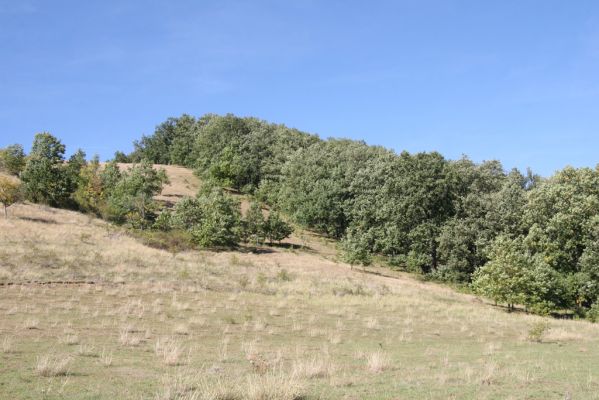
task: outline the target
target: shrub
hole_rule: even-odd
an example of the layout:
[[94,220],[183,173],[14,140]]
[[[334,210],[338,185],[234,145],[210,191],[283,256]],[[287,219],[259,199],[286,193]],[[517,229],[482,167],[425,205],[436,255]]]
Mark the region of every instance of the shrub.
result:
[[276,241],[280,243],[280,241],[290,236],[293,232],[293,228],[289,224],[282,220],[279,213],[275,211],[272,211],[264,222],[263,227],[264,234],[270,242]]
[[197,199],[202,210],[203,216],[201,223],[193,226],[191,232],[194,241],[201,246],[205,247],[224,246],[233,246],[238,243],[240,235],[241,221],[238,203],[232,198],[219,189],[214,189],[208,194],[200,195]]
[[257,246],[264,241],[264,231],[265,223],[260,204],[256,202],[252,202],[243,221],[244,225],[244,237],[253,242]]
[[128,171],[123,173],[116,183],[113,189],[111,189],[107,201],[107,215],[109,219],[117,223],[127,223],[132,227],[143,229],[151,225],[156,216],[158,205],[152,197],[161,192],[163,184],[168,183],[168,179],[164,170],[156,171],[148,161],[142,161],[139,165],[135,165]]
[[595,301],[586,314],[586,318],[592,322],[599,322],[599,303]]
[[21,184],[16,180],[4,177],[0,177],[0,203],[2,203],[4,207],[4,212],[5,218],[8,218],[7,208],[13,204],[21,200]]
[[39,133],[35,137],[31,152],[25,167],[21,175],[21,179],[23,183],[26,197],[33,202],[47,204],[51,206],[62,206],[66,204],[71,194],[71,188],[67,174],[63,164],[64,158],[65,146],[56,138],[48,133]]
[[535,322],[530,328],[528,332],[528,338],[530,341],[539,342],[539,343],[542,341],[543,337],[549,328],[548,322],[544,321],[538,321],[540,322]]
[[157,230],[133,230],[132,234],[139,239],[147,246],[158,249],[167,251],[173,254],[197,248],[190,233],[186,231],[180,230],[163,231]]
[[25,167],[25,154],[23,148],[20,144],[14,144],[0,150],[0,168],[4,170],[10,174],[18,176]]
[[158,216],[152,225],[152,229],[161,231],[166,232],[171,230],[173,226],[173,213],[169,210],[163,210]]
[[191,230],[195,226],[201,224],[204,218],[205,212],[203,205],[198,199],[188,197],[183,199],[174,206],[171,222],[173,228],[188,230]]
[[101,173],[101,169],[98,157],[96,156],[89,164],[85,165],[80,168],[77,183],[77,188],[73,194],[73,198],[79,209],[83,211],[95,214],[99,216],[105,208],[104,189]]

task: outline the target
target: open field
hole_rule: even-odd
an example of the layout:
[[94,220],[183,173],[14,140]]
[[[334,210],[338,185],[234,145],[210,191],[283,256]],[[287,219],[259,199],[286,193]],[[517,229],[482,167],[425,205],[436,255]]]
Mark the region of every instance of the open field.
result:
[[[599,327],[588,322],[545,319],[525,314],[512,314],[439,285],[418,281],[407,275],[382,276],[354,270],[334,260],[334,248],[324,240],[303,232],[290,239],[306,248],[265,247],[260,253],[195,251],[173,254],[144,246],[121,229],[82,214],[33,205],[15,205],[8,220],[0,219],[0,334],[0,398],[14,399],[296,399],[599,399]],[[549,324],[539,343],[529,338],[530,330],[542,323]],[[92,282],[86,283],[37,284],[28,282]]]

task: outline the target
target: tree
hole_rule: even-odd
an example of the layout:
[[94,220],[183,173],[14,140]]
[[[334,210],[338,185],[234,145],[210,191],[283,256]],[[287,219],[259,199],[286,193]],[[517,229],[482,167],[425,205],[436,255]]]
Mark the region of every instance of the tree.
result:
[[171,220],[172,226],[178,229],[189,230],[193,229],[196,225],[200,225],[204,221],[205,211],[202,202],[197,198],[185,197],[174,206],[173,213]]
[[91,162],[81,167],[79,173],[77,180],[77,187],[73,195],[74,200],[80,210],[96,214],[97,216],[102,215],[102,213],[105,208],[104,188],[101,174],[101,168],[98,156],[95,156],[91,161]]
[[48,133],[38,133],[35,137],[31,152],[21,177],[23,183],[26,196],[28,199],[34,202],[47,204],[53,206],[62,206],[66,204],[72,191],[68,175],[65,171],[63,163],[64,159],[65,146],[55,137]]
[[293,232],[293,227],[282,219],[280,215],[277,211],[271,211],[267,218],[264,222],[263,229],[264,234],[269,241],[271,243],[275,241],[279,242],[284,239],[290,236]]
[[352,270],[354,265],[359,265],[366,266],[371,264],[372,260],[372,256],[368,249],[368,247],[362,237],[361,237],[350,230],[342,240],[341,242],[341,246],[343,253],[342,259],[349,264]]
[[131,158],[121,151],[116,151],[114,154],[113,160],[117,163],[129,163],[131,162]]
[[0,203],[2,203],[4,208],[4,213],[5,219],[8,218],[7,208],[21,200],[21,184],[17,180],[6,177],[0,176]]
[[142,163],[135,165],[128,171],[124,172],[111,190],[107,200],[108,208],[108,217],[115,222],[120,223],[128,222],[132,226],[143,229],[149,225],[154,220],[158,207],[152,196],[160,193],[164,184],[168,183],[168,179],[163,169],[158,171],[153,168],[152,164],[146,161],[142,161]]
[[260,204],[256,202],[252,202],[249,208],[243,221],[244,225],[245,236],[249,239],[253,241],[256,247],[263,242],[264,238],[264,232],[265,222],[264,217],[262,213],[262,208]]
[[0,150],[0,169],[3,169],[10,174],[18,176],[25,166],[25,154],[23,148],[20,144],[14,144]]
[[509,310],[513,309],[515,304],[527,304],[527,298],[532,291],[534,281],[533,264],[526,251],[522,238],[512,239],[501,235],[496,239],[491,250],[490,261],[476,271],[473,275],[472,287],[476,293],[501,303],[507,303]]
[[197,199],[202,209],[202,216],[201,223],[192,226],[190,230],[194,241],[202,247],[227,246],[234,246],[238,243],[241,231],[241,220],[239,208],[239,204],[229,195],[225,195],[223,191],[219,189],[214,189],[209,193],[200,195]]

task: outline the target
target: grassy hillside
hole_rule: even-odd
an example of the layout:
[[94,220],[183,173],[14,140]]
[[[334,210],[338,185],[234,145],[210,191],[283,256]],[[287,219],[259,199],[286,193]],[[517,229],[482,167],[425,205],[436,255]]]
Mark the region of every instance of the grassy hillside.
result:
[[[289,242],[306,246],[300,250],[287,247],[265,248],[259,253],[194,251],[173,254],[148,247],[108,223],[77,213],[34,205],[13,205],[9,219],[0,221],[0,398],[47,399],[244,399],[525,399],[599,398],[599,327],[588,322],[552,320],[503,310],[436,284],[420,282],[406,275],[381,276],[375,267],[365,274],[335,260],[332,244],[305,232],[292,237]],[[185,169],[167,167],[172,184],[163,191],[164,200],[174,201],[182,195],[195,193],[197,180]],[[544,325],[549,328],[538,337],[528,337]],[[28,281],[65,283],[41,284]]]

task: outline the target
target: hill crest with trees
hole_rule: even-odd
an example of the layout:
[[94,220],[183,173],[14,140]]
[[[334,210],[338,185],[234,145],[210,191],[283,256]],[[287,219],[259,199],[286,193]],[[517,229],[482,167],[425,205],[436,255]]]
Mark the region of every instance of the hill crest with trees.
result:
[[[385,148],[347,139],[322,140],[318,136],[252,118],[209,114],[198,118],[187,115],[169,119],[158,126],[153,134],[136,141],[132,154],[116,153],[114,162],[138,162],[140,170],[129,171],[125,180],[108,166],[99,173],[94,160],[81,166],[81,153],[59,169],[67,171],[80,164],[79,174],[54,179],[58,193],[54,198],[36,198],[29,176],[55,174],[53,165],[36,166],[36,150],[29,155],[21,175],[29,199],[56,204],[64,188],[71,187],[76,206],[91,213],[100,203],[113,221],[143,228],[188,230],[197,243],[204,245],[230,245],[240,240],[276,240],[288,230],[279,213],[286,215],[295,223],[340,240],[344,256],[351,265],[370,263],[373,257],[433,279],[470,285],[477,293],[509,305],[520,304],[535,312],[546,313],[565,310],[595,320],[599,314],[599,168],[565,168],[545,180],[529,171],[505,170],[499,161],[473,162],[466,157],[450,161],[438,153],[397,153]],[[149,199],[163,180],[159,175],[145,175],[154,163],[180,165],[192,168],[212,188],[167,212],[159,213]],[[268,204],[275,213],[271,222],[242,219],[220,188],[226,187],[253,197],[257,203]],[[92,195],[99,182],[126,202],[113,201],[102,191],[99,204]],[[13,146],[2,153],[3,164],[19,151]],[[190,229],[187,220],[206,221],[205,226]],[[272,224],[280,224],[278,235],[266,232]],[[54,150],[64,154],[64,149],[54,145]]]

